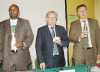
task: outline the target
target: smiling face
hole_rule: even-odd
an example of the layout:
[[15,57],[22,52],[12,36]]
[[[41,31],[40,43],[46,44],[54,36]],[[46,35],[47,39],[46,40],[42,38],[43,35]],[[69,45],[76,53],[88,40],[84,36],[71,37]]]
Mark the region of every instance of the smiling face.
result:
[[18,7],[15,5],[11,5],[9,8],[9,14],[11,19],[17,19],[18,18],[20,13]]
[[77,15],[81,18],[79,19],[85,20],[87,17],[87,11],[86,7],[82,6],[84,7],[79,7],[77,13]]
[[46,21],[48,25],[53,26],[56,24],[57,18],[56,14],[54,13],[49,13],[46,18]]

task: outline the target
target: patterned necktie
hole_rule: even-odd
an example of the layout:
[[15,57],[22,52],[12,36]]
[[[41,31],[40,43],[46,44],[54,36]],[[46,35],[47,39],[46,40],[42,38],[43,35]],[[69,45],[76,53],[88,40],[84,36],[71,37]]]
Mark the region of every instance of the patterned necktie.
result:
[[[88,37],[84,37],[86,38],[83,38],[83,45],[84,49],[87,49],[89,47],[88,42]],[[87,24],[86,26],[86,21],[82,21],[84,22],[84,31],[88,31]]]
[[[53,42],[53,55],[58,55],[59,53],[57,46],[57,44]],[[54,27],[51,27],[51,33],[53,39],[55,36]]]
[[86,21],[82,21],[84,22],[84,31],[88,31],[86,23]]

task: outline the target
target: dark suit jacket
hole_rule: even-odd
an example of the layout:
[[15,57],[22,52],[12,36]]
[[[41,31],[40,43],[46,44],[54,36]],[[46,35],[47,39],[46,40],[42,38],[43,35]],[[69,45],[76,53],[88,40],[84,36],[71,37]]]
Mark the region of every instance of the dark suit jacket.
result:
[[24,47],[24,50],[22,47],[18,48],[18,53],[14,54],[11,53],[11,38],[12,40],[11,32],[10,19],[8,19],[2,22],[2,23],[4,27],[4,40],[3,44],[4,42],[3,47],[3,70],[8,70],[11,66],[15,64],[16,65],[18,70],[25,70],[25,67],[29,66],[27,65],[31,63],[31,59],[29,49],[33,41],[33,34],[29,21],[21,18],[18,18],[18,21],[16,26],[16,30],[15,34],[16,42],[19,41],[21,41],[25,43],[26,47]]
[[[83,55],[83,50],[84,52],[83,47],[83,42],[82,38],[80,42],[78,41],[79,39],[79,37],[81,33],[82,28],[81,30],[81,24],[79,19],[77,20],[72,22],[71,25],[69,35],[69,40],[72,42],[74,42],[73,54],[73,58],[76,60],[81,60]],[[97,57],[97,54],[100,54],[100,30],[99,25],[97,21],[98,20],[88,18],[88,22],[90,31],[90,35],[93,48],[93,54],[95,57],[95,61]]]
[[[37,56],[39,63],[45,62],[46,63],[46,67],[48,68],[52,67],[53,63],[53,39],[49,30],[48,25],[46,25],[38,29],[36,41],[36,50]],[[60,37],[62,44],[62,46],[58,45],[57,45],[59,52],[59,56],[60,58],[59,57],[60,63],[61,65],[59,66],[64,66],[65,64],[64,54],[63,47],[66,46],[64,47],[68,46],[68,38],[65,30],[64,27],[56,25],[55,27],[56,31],[56,35],[59,37]]]

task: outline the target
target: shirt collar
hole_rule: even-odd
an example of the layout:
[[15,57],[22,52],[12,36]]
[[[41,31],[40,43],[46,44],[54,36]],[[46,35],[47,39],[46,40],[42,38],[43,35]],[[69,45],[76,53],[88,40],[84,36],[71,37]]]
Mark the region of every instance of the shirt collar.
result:
[[55,30],[55,25],[53,26],[48,25],[49,29],[51,29],[51,27],[54,27]]
[[[87,17],[85,20],[86,21],[88,21]],[[84,20],[80,19],[81,22],[84,22],[82,21]]]
[[19,19],[12,20],[14,19],[10,19],[11,22],[17,22],[18,20]]

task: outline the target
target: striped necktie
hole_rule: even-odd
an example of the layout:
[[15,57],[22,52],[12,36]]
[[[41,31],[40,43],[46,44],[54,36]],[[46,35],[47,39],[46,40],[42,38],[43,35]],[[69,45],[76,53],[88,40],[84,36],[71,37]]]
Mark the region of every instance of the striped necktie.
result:
[[[89,47],[88,42],[88,37],[84,37],[86,38],[83,38],[83,45],[84,49],[87,49]],[[82,21],[84,22],[84,31],[88,31],[87,24],[86,26],[86,21]]]
[[[59,53],[57,46],[57,44],[53,42],[53,55],[58,55]],[[55,36],[54,27],[51,27],[51,33],[53,39]]]

